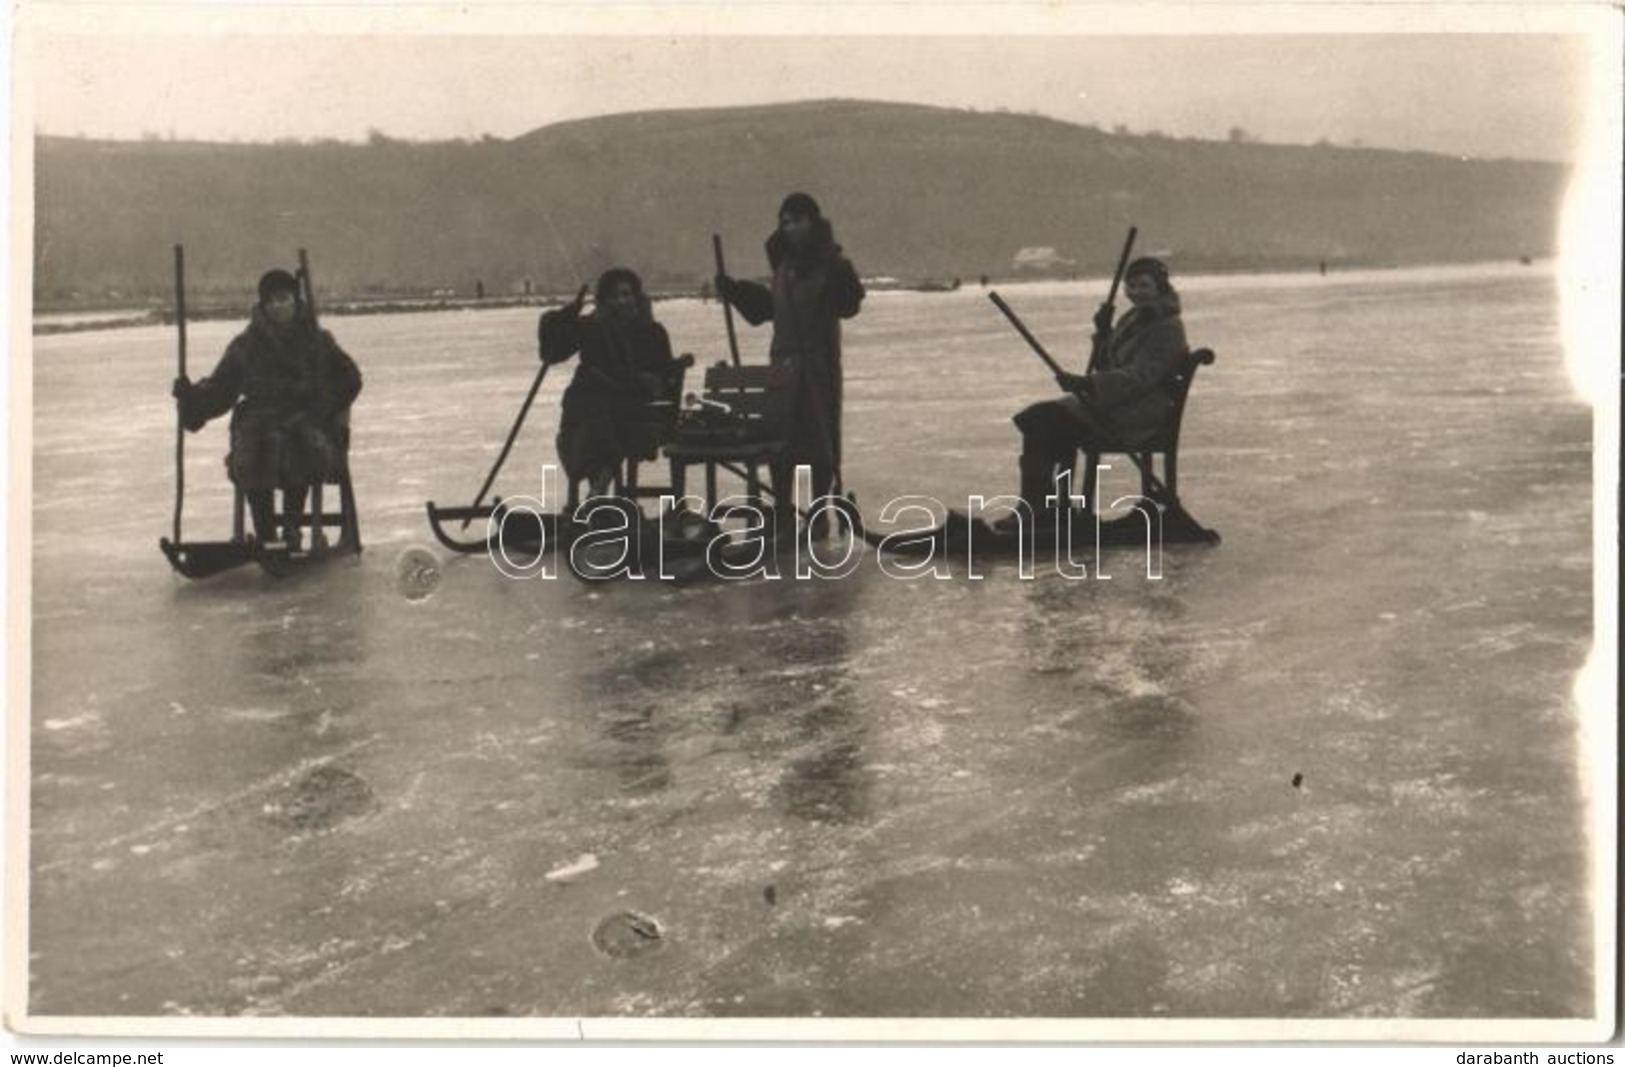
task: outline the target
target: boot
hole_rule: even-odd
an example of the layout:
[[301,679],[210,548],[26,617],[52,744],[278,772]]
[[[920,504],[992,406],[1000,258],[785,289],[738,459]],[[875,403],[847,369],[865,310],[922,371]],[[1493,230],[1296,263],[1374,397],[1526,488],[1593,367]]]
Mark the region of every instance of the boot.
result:
[[[1045,498],[1055,492],[1053,480],[1055,463],[1046,456],[1023,453],[1018,460],[1021,505],[1026,517],[1026,530],[1029,534],[1038,527],[1053,525],[1054,513]],[[1001,517],[991,524],[996,531],[1003,533],[1013,533],[1022,528],[1020,517],[1013,513]]]
[[277,542],[274,518],[274,504],[271,490],[252,489],[247,491],[245,495],[251,516],[255,539],[262,545]]
[[296,489],[283,489],[283,539],[290,553],[296,553],[302,551],[302,533],[304,508],[307,492],[303,486]]
[[1057,475],[1074,461],[1074,457],[1058,460],[1050,455],[1025,455],[1021,456],[1022,497],[1032,510],[1035,517],[1035,528],[1047,530],[1059,525],[1072,502],[1061,496],[1061,487],[1057,485]]
[[1039,516],[1052,509],[1046,498],[1056,492],[1054,480],[1056,465],[1049,456],[1023,453],[1019,458],[1020,486],[1020,496],[1035,516]]

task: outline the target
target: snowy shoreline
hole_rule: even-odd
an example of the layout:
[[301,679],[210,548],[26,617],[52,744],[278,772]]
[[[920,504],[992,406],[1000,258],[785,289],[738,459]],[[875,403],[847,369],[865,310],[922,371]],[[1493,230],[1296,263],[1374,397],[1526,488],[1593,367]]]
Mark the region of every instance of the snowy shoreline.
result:
[[[1275,288],[1324,283],[1354,284],[1413,276],[1419,279],[1482,278],[1537,272],[1553,273],[1556,259],[1537,259],[1529,263],[1499,260],[1358,268],[1320,272],[1310,269],[1298,271],[1208,271],[1179,275],[1178,286],[1191,291],[1206,291],[1231,285],[1240,279],[1249,279],[1261,287]],[[337,301],[320,306],[324,316],[343,317],[454,311],[490,311],[529,307],[539,311],[562,305],[568,295],[540,295],[521,297],[389,299],[370,301]],[[1052,292],[1101,289],[1111,280],[1103,275],[1062,278],[1010,276],[990,279],[984,287],[975,280],[965,281],[956,289],[941,288],[927,282],[913,283],[878,278],[871,281],[871,295],[920,294],[947,297],[957,294],[982,294],[994,287],[1020,287],[1025,291]],[[36,336],[172,324],[172,313],[166,308],[39,312],[32,317],[32,334]],[[191,311],[188,322],[246,319],[247,309],[211,307]],[[707,302],[686,291],[652,293],[655,302]]]

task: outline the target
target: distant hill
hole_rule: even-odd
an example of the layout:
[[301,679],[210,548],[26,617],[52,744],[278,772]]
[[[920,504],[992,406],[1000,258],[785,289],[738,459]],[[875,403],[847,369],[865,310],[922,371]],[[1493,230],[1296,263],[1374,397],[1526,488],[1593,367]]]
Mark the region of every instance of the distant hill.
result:
[[765,271],[761,247],[783,194],[800,188],[819,198],[860,271],[909,278],[1008,274],[1018,250],[1046,246],[1087,273],[1108,272],[1128,224],[1141,226],[1141,248],[1169,251],[1176,270],[1402,264],[1550,255],[1567,171],[1559,164],[1502,160],[1472,161],[1430,154],[1372,149],[1199,141],[1112,133],[1035,116],[868,102],[828,101],[773,106],[636,113],[555,124],[511,140],[248,145],[150,141],[110,142],[40,136],[36,141],[36,297],[42,302],[164,296],[170,287],[170,244],[184,242],[195,291],[240,295],[266,265],[291,263],[296,247],[309,247],[319,288],[336,295],[471,290],[481,280],[491,296],[518,291],[529,278],[538,289],[561,290],[612,263],[630,263],[657,285],[693,285],[711,273],[710,233],[724,234],[731,270],[744,276]]

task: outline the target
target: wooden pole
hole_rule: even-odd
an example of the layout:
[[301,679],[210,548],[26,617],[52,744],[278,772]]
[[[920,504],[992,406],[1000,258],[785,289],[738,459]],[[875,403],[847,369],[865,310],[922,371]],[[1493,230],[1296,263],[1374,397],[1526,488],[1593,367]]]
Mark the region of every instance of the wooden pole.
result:
[[1129,260],[1137,234],[1137,227],[1131,226],[1120,256],[1106,302],[1109,306],[1113,304]]
[[311,277],[306,249],[300,247],[298,251],[299,271],[299,279],[302,289],[302,295],[313,326],[318,324],[318,315],[314,292],[313,282]]
[[[725,294],[719,292],[718,295],[723,307],[730,353],[733,365],[737,367],[741,365],[741,361],[733,318],[731,305]],[[719,277],[726,277],[726,271],[721,238],[719,234],[713,234],[713,247],[716,272]]]
[[[1105,304],[1106,308],[1113,308],[1116,296],[1130,257],[1137,234],[1137,227],[1131,226],[1121,252]],[[1108,334],[1096,334],[1092,345],[1086,373],[1093,373],[1097,365]]]
[[[182,245],[176,243],[174,250],[175,301],[177,333],[178,378],[185,380],[187,373],[186,314],[184,288],[184,250]],[[176,495],[173,518],[173,544],[181,544],[181,529],[185,482],[184,450],[185,430],[182,404],[177,399],[176,416],[177,420],[175,456],[176,476]]]
[[[544,362],[534,380],[496,461],[474,499],[473,508],[479,507],[502,467],[523,425],[534,400],[545,379],[550,364]],[[466,529],[472,519],[464,519],[462,528]]]
[[[479,508],[508,456],[528,415],[530,409],[545,379],[550,364],[544,362],[533,381],[496,461],[487,476],[474,500],[471,510]],[[589,288],[548,212],[544,209],[542,214],[559,250],[580,284],[576,299],[578,305],[585,301]],[[466,530],[472,519],[464,519],[462,529]]]
[[1046,363],[1053,373],[1058,375],[1063,373],[1063,369],[1031,332],[1016,314],[996,291],[989,291],[989,298],[1041,359]]

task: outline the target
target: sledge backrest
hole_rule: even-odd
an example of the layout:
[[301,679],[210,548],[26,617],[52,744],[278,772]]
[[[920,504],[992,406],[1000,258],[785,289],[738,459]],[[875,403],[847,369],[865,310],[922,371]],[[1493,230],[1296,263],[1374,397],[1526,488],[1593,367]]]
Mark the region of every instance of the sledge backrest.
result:
[[704,387],[707,398],[728,405],[734,413],[746,419],[774,422],[787,416],[793,410],[795,377],[793,364],[786,362],[737,366],[720,362],[707,369]]
[[1188,353],[1181,362],[1178,368],[1167,380],[1170,387],[1170,392],[1177,407],[1182,407],[1187,396],[1197,370],[1201,366],[1215,363],[1216,357],[1212,350],[1207,348],[1201,348]]
[[1216,355],[1210,348],[1199,348],[1187,354],[1176,371],[1166,380],[1171,396],[1168,419],[1165,430],[1169,448],[1176,448],[1188,395],[1198,367],[1215,363]]

